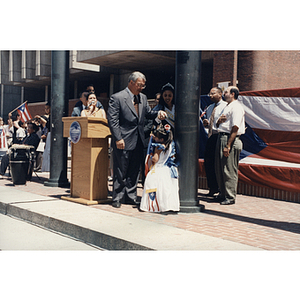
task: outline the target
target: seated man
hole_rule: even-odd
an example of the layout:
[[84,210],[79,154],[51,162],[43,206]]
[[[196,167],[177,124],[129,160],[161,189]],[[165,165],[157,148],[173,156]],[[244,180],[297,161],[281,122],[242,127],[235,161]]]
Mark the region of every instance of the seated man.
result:
[[[39,144],[40,140],[40,139],[36,133],[38,130],[39,129],[37,125],[33,123],[28,123],[28,133],[27,137],[23,140],[21,144],[34,146],[34,150],[36,150]],[[9,164],[9,155],[7,152],[2,158],[0,168],[0,179],[5,174],[7,167]]]

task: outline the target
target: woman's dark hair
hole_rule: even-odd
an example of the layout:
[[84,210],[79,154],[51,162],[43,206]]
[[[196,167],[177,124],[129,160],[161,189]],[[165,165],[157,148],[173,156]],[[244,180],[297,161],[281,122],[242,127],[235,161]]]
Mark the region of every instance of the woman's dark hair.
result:
[[171,126],[169,124],[163,125],[161,122],[160,124],[156,126],[154,124],[152,131],[153,135],[159,138],[160,140],[161,138],[164,140],[164,144],[166,148],[165,150],[167,150],[173,139],[173,135],[171,130]]
[[86,97],[87,101],[89,97],[89,96],[93,94],[96,96],[96,93],[92,91],[88,93]]
[[162,87],[161,92],[161,96],[159,102],[159,104],[163,106],[165,109],[166,105],[165,102],[163,98],[163,93],[167,90],[171,91],[173,94],[172,105],[174,105],[175,99],[175,91],[173,85],[172,85],[169,83],[168,83]]

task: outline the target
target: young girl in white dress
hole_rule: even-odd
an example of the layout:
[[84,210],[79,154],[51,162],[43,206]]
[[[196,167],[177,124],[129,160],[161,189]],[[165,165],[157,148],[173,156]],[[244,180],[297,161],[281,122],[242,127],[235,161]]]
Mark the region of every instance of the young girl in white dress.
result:
[[149,149],[151,148],[152,157],[150,154],[150,167],[146,166],[146,172],[149,168],[145,181],[142,198],[140,206],[140,210],[144,211],[153,212],[180,211],[178,180],[178,175],[177,166],[175,163],[175,144],[173,140],[173,135],[169,124],[164,125],[160,124],[153,131],[149,144]]

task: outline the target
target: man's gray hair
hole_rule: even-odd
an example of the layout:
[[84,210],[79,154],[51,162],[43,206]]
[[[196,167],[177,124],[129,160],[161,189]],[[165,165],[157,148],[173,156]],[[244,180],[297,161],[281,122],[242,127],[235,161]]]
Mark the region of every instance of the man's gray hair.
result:
[[140,78],[144,80],[146,83],[146,79],[145,75],[140,72],[136,71],[132,73],[131,73],[128,79],[128,83],[132,80],[134,82],[136,82],[137,79]]

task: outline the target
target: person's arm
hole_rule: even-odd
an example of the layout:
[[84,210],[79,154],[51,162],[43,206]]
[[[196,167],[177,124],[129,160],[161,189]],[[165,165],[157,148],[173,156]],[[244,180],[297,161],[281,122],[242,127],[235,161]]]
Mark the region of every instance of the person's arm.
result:
[[162,110],[161,106],[158,105],[152,109],[151,108],[147,101],[146,112],[145,117],[148,119],[164,120],[167,116],[166,112]]
[[101,115],[101,117],[105,119],[107,119],[105,110],[102,108],[100,109]]
[[112,96],[109,101],[108,111],[107,116],[108,123],[113,137],[116,142],[116,145],[117,149],[124,149],[125,147],[125,141],[123,140],[119,124],[119,119],[120,103],[118,98],[113,95]]
[[235,125],[234,125],[231,130],[230,136],[227,142],[227,144],[224,148],[223,151],[223,155],[226,157],[230,156],[229,155],[232,144],[237,135],[238,129],[239,128]]
[[12,114],[10,112],[8,115],[8,119],[7,124],[8,122],[8,128],[11,128],[13,126],[12,117],[11,119]]
[[34,118],[38,119],[43,127],[45,127],[47,122],[47,120],[46,120],[42,117],[38,115],[37,114]]
[[106,114],[104,109],[102,108],[101,108],[97,110],[96,115],[98,118],[106,119]]
[[47,127],[43,127],[41,137],[42,140],[46,140],[48,132],[48,128]]
[[225,122],[227,119],[227,117],[223,114],[222,114],[217,121],[216,125],[218,128],[220,124]]

